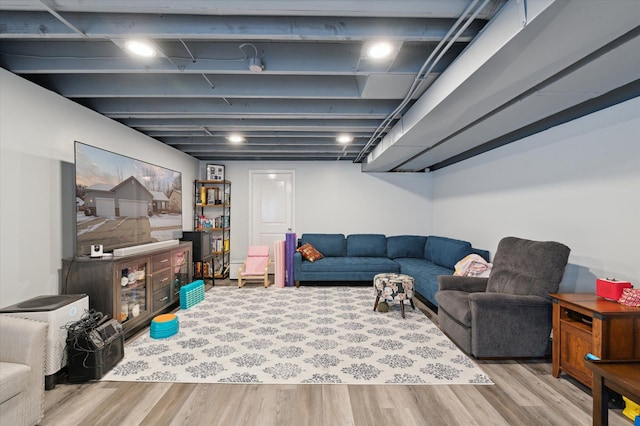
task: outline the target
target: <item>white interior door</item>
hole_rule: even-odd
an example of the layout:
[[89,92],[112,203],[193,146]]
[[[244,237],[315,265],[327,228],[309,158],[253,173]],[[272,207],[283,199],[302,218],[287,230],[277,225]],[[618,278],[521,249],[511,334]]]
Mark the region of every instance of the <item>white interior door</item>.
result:
[[292,169],[288,171],[250,171],[250,198],[251,202],[250,209],[251,214],[249,238],[250,237],[249,245],[269,245],[271,259],[273,259],[273,241],[285,240],[285,233],[294,228],[294,193],[295,173]]

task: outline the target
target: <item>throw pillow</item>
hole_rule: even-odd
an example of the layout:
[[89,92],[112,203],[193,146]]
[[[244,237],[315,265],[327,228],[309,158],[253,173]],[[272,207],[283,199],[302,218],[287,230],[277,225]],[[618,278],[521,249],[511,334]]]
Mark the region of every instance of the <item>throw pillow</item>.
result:
[[315,262],[315,261],[323,258],[324,256],[309,243],[306,243],[296,250],[301,253],[303,258],[311,262]]

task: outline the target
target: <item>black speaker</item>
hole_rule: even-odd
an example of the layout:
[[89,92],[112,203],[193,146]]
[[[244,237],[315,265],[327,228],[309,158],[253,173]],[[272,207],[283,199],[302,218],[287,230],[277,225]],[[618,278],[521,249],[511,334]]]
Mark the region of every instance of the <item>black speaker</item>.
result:
[[80,383],[92,380],[99,380],[119,362],[124,356],[124,333],[115,320],[111,320],[87,333],[73,335],[69,333],[67,339],[68,363],[68,383]]
[[193,262],[201,262],[210,260],[213,256],[213,232],[210,230],[204,230],[200,231],[183,231],[182,241],[192,241],[192,246]]

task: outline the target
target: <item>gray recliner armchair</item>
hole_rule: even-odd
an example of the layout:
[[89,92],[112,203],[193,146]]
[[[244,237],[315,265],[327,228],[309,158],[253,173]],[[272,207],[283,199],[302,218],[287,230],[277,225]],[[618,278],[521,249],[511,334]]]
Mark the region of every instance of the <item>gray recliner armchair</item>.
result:
[[479,358],[503,357],[507,358],[544,356],[547,350],[552,324],[552,304],[549,294],[557,292],[567,264],[570,249],[562,243],[534,241],[513,237],[505,237],[500,241],[494,257],[492,270],[488,278],[453,276],[439,276],[439,290],[435,296],[438,303],[438,318],[441,329],[465,352]]

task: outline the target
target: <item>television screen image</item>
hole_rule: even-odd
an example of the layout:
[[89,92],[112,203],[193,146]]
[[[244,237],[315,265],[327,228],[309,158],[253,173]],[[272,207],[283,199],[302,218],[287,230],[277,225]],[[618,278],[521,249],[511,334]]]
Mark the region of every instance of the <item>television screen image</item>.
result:
[[92,245],[102,244],[104,252],[109,252],[115,249],[162,241],[178,239],[182,236],[182,190],[181,173],[126,156],[81,143],[75,142],[76,245],[76,256],[90,255]]

